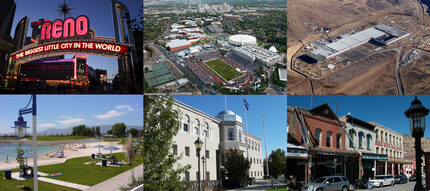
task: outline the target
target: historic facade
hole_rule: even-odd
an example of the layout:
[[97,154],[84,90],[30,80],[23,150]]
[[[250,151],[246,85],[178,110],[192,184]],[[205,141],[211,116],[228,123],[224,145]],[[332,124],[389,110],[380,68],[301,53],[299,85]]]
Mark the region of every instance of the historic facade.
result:
[[[197,109],[175,100],[174,104],[180,112],[181,128],[177,135],[173,137],[174,144],[172,148],[172,152],[178,155],[183,155],[182,159],[177,162],[180,166],[191,165],[191,170],[182,175],[183,181],[196,181],[198,176],[198,164],[197,151],[194,142],[199,136],[203,143],[200,153],[200,158],[205,157],[204,164],[201,159],[200,170],[202,173],[200,180],[218,180],[226,178],[226,171],[223,165],[225,154],[231,148],[241,150],[246,158],[249,153],[249,158],[252,163],[250,169],[249,176],[258,179],[263,179],[263,162],[261,146],[261,139],[253,135],[249,134],[243,129],[242,118],[229,110],[222,111],[215,117],[205,113]],[[246,141],[248,141],[248,149],[246,149]]]

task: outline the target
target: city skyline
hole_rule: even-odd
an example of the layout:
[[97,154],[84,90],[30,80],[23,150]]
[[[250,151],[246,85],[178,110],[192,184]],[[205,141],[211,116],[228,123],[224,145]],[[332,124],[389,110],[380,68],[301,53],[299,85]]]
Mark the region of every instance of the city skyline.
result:
[[[409,128],[409,120],[403,113],[409,108],[412,101],[414,100],[415,96],[313,96],[313,108],[326,103],[329,105],[333,112],[337,113],[337,117],[341,117],[351,113],[351,116],[367,122],[375,122],[395,131],[401,134],[406,134],[411,135]],[[311,109],[311,96],[288,96],[288,105],[293,107],[297,106],[306,109]],[[430,96],[417,96],[425,107],[429,108],[430,104]],[[426,128],[424,135],[424,137],[430,138],[430,128]],[[430,119],[427,115],[426,120],[426,124],[430,124]],[[335,102],[337,102],[337,106],[335,106]]]
[[[95,29],[95,36],[111,37],[115,37],[114,33],[112,16],[110,4],[110,1],[100,0],[84,1],[86,0],[73,0],[75,1],[70,1],[72,10],[71,15],[66,17],[71,17],[75,18],[81,15],[85,15],[89,17],[90,28]],[[56,12],[59,0],[28,1],[20,0],[15,0],[16,6],[16,10],[11,33],[12,38],[17,24],[23,17],[28,16],[29,18],[29,22],[27,36],[31,36],[31,23],[43,18],[44,19],[53,21],[57,19],[63,20],[63,17]],[[117,59],[108,57],[88,55],[87,63],[95,69],[108,69],[108,79],[113,79],[113,75],[118,73]],[[137,0],[124,0],[123,2],[128,8],[130,12],[130,17],[137,19],[141,6],[133,6],[137,4],[142,5],[142,2]],[[70,58],[74,55],[65,55],[65,58]],[[45,2],[47,3],[40,3]]]
[[[264,112],[264,122],[267,145],[267,156],[269,156],[272,150],[275,150],[279,148],[285,151],[286,147],[287,129],[287,115],[286,111],[287,101],[286,96],[277,96],[273,95],[270,99],[261,99],[261,96],[244,96],[249,106],[247,112],[246,110],[247,120],[248,132],[253,135],[261,139],[261,147],[264,159],[265,157],[264,136],[263,131],[262,112]],[[215,117],[222,111],[225,109],[225,96],[203,96],[172,96],[177,100]],[[243,96],[227,96],[227,110],[231,110],[242,118],[243,127],[243,131],[246,131],[244,109]]]
[[[81,95],[77,96],[71,95],[37,95],[37,131],[39,132],[51,128],[58,128],[60,129],[72,127],[79,125],[93,126],[110,125],[117,123],[124,123],[128,126],[142,126],[143,122],[143,102],[142,95],[126,95],[122,96],[114,95]],[[0,114],[0,133],[13,133],[13,129],[11,128],[18,117],[18,111],[26,106],[30,99],[31,95],[2,95],[0,98],[0,104],[3,110]],[[22,115],[28,126],[32,127],[32,118],[31,114]],[[59,110],[59,104],[62,107]],[[27,133],[31,133],[30,129]]]

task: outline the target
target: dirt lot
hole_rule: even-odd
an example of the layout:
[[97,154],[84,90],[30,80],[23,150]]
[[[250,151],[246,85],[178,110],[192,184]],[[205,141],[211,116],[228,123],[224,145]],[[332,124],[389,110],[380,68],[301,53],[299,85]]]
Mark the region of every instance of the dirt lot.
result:
[[[390,52],[385,54],[385,58],[376,63],[359,63],[365,61],[360,61],[357,66],[353,66],[347,70],[354,70],[352,75],[348,74],[352,71],[348,71],[337,73],[333,77],[336,83],[318,80],[312,80],[313,89],[313,93],[317,95],[333,94],[344,95],[360,95],[364,94],[375,95],[387,94],[392,95],[396,94],[396,87],[394,75],[395,65],[395,59],[397,55],[395,52]],[[312,93],[309,80],[296,76],[288,77],[288,88],[287,90],[289,94],[298,95],[304,95]],[[375,57],[369,57],[363,60],[369,61],[377,57],[379,55],[375,55]]]
[[418,60],[412,62],[403,67],[400,68],[400,73],[402,80],[404,86],[405,94],[430,94],[430,70],[428,69],[430,65],[430,53],[422,51],[421,56]]

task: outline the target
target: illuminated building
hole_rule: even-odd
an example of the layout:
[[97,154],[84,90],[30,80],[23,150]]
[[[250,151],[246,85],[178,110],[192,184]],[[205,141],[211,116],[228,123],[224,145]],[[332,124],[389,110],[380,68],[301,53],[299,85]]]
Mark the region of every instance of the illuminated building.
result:
[[0,1],[0,80],[3,75],[5,70],[6,65],[6,61],[5,59],[7,54],[12,52],[13,50],[13,44],[11,43],[11,39],[10,34],[12,26],[16,8],[16,4],[15,4],[14,0],[4,0]]
[[74,55],[74,57],[70,59],[62,59],[50,61],[36,61],[27,63],[22,65],[21,72],[21,81],[26,82],[45,82],[50,85],[59,84],[63,84],[84,85],[92,78],[96,78],[96,74],[93,68],[87,64],[87,55]]

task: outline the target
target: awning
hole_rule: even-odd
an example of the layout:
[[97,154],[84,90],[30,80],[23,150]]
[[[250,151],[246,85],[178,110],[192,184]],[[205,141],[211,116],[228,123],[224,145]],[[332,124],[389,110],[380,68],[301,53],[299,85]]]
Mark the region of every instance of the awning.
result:
[[362,159],[367,159],[382,160],[387,160],[387,156],[385,155],[369,154],[365,154],[363,153],[362,155]]

